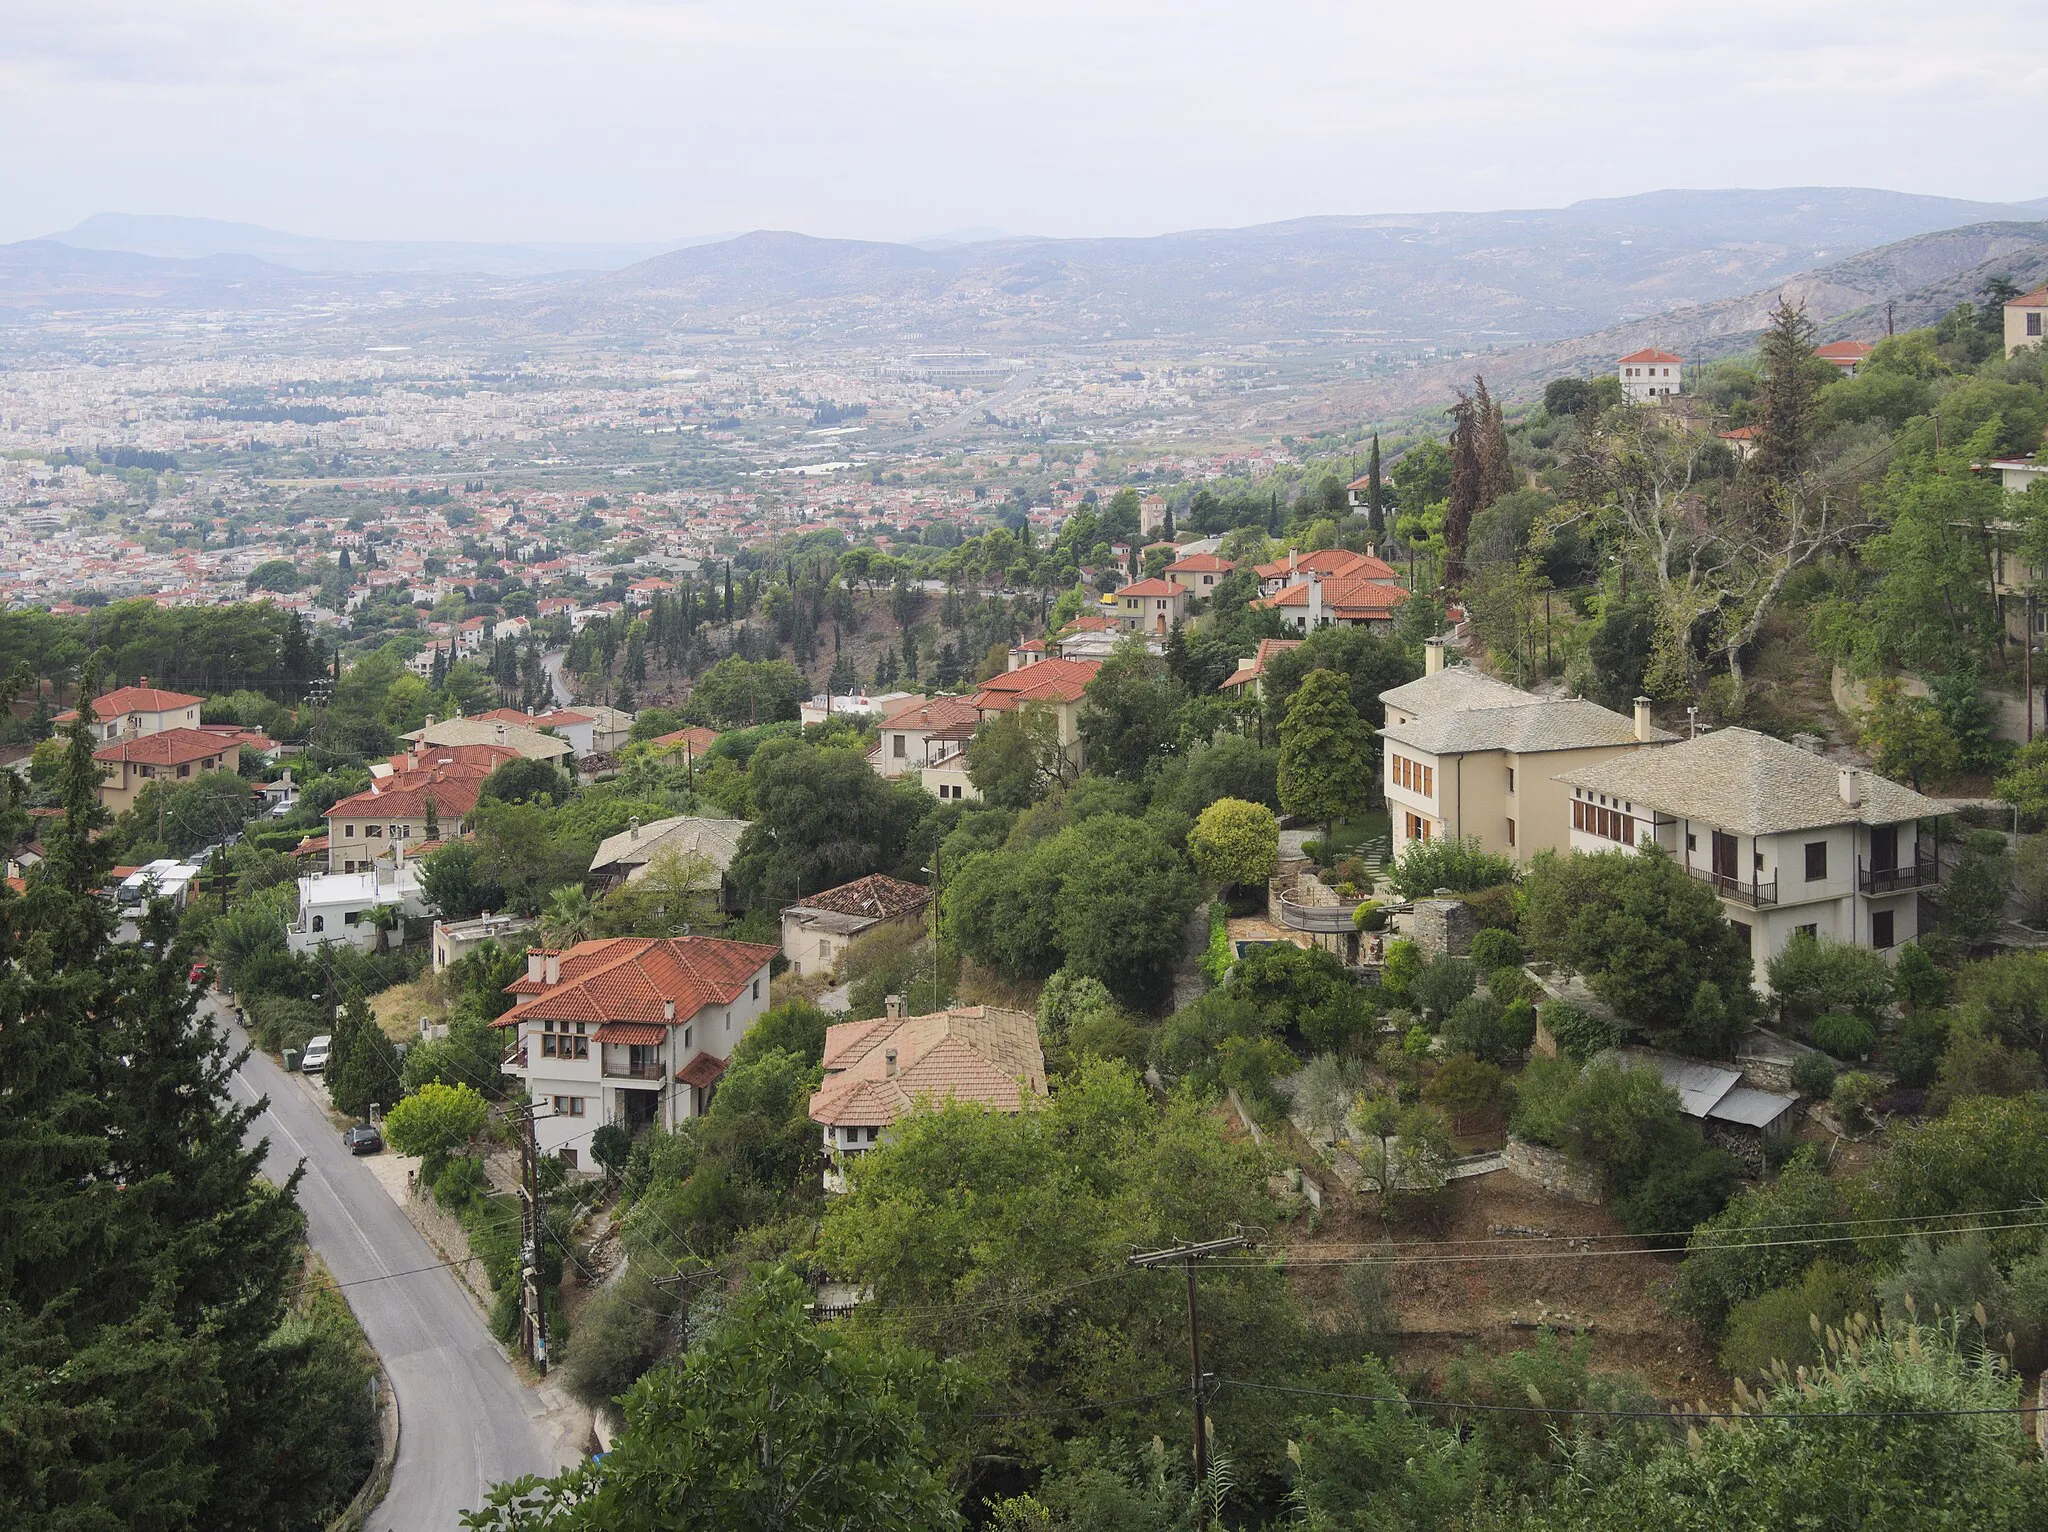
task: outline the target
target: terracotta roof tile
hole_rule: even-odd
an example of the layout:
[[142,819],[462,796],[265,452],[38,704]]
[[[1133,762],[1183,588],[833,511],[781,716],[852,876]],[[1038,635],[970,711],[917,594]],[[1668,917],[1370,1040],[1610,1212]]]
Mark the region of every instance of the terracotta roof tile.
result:
[[1022,1110],[1027,1098],[1046,1094],[1043,1056],[1033,1015],[994,1007],[961,1007],[925,1016],[846,1023],[828,1029],[825,1063],[828,1075],[810,1102],[811,1119],[835,1126],[885,1126],[923,1100],[968,1102],[1006,1113]]
[[595,1034],[596,1041],[625,1045],[658,1046],[666,1041],[669,1029],[662,1023],[615,1022],[601,1024]]
[[[507,992],[524,998],[494,1024],[508,1027],[527,1017],[604,1023],[622,1021],[682,1024],[708,1005],[733,1003],[776,954],[775,947],[693,936],[667,939],[612,938],[581,942],[559,955],[559,982],[551,986],[524,976],[507,987]],[[674,1013],[671,1019],[664,1005],[672,1000]]]
[[1617,359],[1619,363],[1628,364],[1640,363],[1681,364],[1682,359],[1674,354],[1654,348],[1646,348]]
[[917,912],[925,908],[931,898],[930,888],[879,874],[873,874],[801,899],[789,908],[807,910],[822,910],[839,914],[883,919]]
[[707,1088],[717,1083],[727,1070],[728,1061],[700,1051],[675,1074],[676,1081],[700,1088]]
[[131,762],[161,765],[187,764],[237,748],[236,742],[228,741],[197,729],[181,727],[108,744],[92,752],[94,760],[111,763]]

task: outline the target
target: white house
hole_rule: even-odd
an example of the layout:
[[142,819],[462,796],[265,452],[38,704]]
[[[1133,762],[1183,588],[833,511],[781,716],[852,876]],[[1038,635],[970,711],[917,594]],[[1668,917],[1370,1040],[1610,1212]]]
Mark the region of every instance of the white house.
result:
[[[396,906],[404,916],[420,918],[428,911],[415,863],[385,855],[360,871],[314,874],[300,877],[298,915],[287,935],[287,947],[294,952],[308,952],[328,943],[341,942],[365,951],[376,947],[379,932],[368,912],[380,906]],[[402,926],[385,934],[386,945],[395,946],[403,943]]]
[[507,988],[519,1001],[493,1024],[509,1033],[505,1066],[537,1106],[536,1132],[541,1149],[576,1167],[586,1161],[592,1132],[609,1121],[633,1130],[656,1125],[668,1129],[705,1113],[735,1044],[768,1007],[772,947],[691,936],[665,939],[613,938],[581,942],[563,952],[529,949],[527,975]]
[[1728,917],[1749,943],[1760,984],[1768,962],[1800,932],[1888,952],[1918,935],[1918,892],[1939,884],[1939,866],[1932,837],[1920,834],[1919,823],[1949,812],[1948,805],[1888,780],[1749,729],[1729,728],[1658,749],[1637,751],[1559,774],[1572,795],[1572,850],[1608,851],[1654,843],[1718,893]]
[[931,889],[878,873],[807,897],[781,911],[782,950],[794,974],[831,974],[855,938],[885,923],[919,926],[932,897]]
[[1620,358],[1617,364],[1618,377],[1625,397],[1636,402],[1645,402],[1682,393],[1682,359],[1676,355],[1654,348],[1646,348]]
[[462,920],[436,922],[432,929],[432,969],[438,973],[471,954],[488,941],[502,941],[531,929],[538,923],[534,918],[499,912],[487,912],[480,916]]

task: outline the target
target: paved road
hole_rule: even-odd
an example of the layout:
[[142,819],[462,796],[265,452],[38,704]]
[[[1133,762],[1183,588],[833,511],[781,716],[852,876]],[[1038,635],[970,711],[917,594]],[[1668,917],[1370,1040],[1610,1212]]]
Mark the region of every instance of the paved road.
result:
[[546,651],[542,657],[542,667],[550,682],[556,704],[565,707],[571,705],[573,699],[571,690],[564,679],[563,664],[566,657],[566,650]]
[[[346,1152],[325,1113],[304,1088],[258,1051],[245,1062],[234,1083],[244,1103],[266,1094],[272,1104],[251,1130],[272,1141],[267,1168],[280,1177],[303,1159],[307,1169],[298,1189],[312,1244],[342,1284],[358,1320],[383,1362],[399,1400],[402,1426],[398,1460],[388,1495],[369,1523],[370,1532],[439,1532],[460,1527],[460,1512],[478,1506],[490,1485],[528,1473],[553,1473],[560,1466],[545,1408],[535,1391],[523,1385],[489,1335],[475,1306],[387,1192]],[[238,1044],[245,1040],[229,1014],[216,1006],[215,1015]]]

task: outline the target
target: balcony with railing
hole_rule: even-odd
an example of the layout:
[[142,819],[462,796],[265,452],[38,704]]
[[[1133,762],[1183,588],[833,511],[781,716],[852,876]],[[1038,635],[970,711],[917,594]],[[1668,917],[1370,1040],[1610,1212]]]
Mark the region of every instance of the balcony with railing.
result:
[[1860,890],[1866,895],[1878,896],[1938,885],[1940,881],[1940,869],[1937,856],[1930,851],[1916,855],[1908,864],[1883,869],[1863,867],[1859,861],[1858,881]]
[[1747,880],[1695,865],[1688,865],[1686,869],[1690,876],[1713,886],[1720,896],[1730,901],[1760,907],[1778,904],[1778,884],[1776,878],[1766,881],[1754,878]]
[[1335,903],[1306,903],[1291,893],[1283,893],[1278,900],[1281,923],[1290,928],[1305,932],[1322,934],[1349,933],[1355,930],[1354,913],[1364,900],[1341,900]]

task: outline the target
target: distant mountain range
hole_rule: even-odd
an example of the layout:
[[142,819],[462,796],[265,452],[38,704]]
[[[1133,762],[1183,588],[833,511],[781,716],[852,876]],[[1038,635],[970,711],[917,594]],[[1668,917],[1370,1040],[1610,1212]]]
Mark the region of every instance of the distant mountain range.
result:
[[196,259],[217,256],[250,256],[297,271],[325,273],[466,274],[529,278],[575,271],[602,271],[620,268],[682,246],[730,237],[724,235],[638,244],[537,242],[521,244],[339,240],[293,234],[246,223],[174,216],[102,213],[46,238],[51,243],[86,249],[177,259]]

